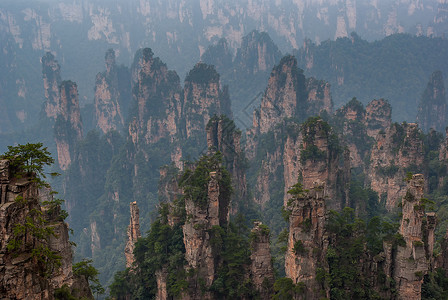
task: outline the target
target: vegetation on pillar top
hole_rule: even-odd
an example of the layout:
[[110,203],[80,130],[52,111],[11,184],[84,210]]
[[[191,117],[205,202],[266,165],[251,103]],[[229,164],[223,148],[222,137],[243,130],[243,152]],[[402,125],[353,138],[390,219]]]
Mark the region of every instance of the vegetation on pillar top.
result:
[[215,171],[218,175],[218,179],[220,195],[226,200],[229,201],[232,192],[231,179],[229,172],[222,166],[222,156],[220,152],[217,152],[209,156],[202,156],[194,168],[185,170],[182,175],[180,181],[180,187],[182,187],[186,198],[192,200],[197,205],[202,208],[205,208],[207,204],[208,190],[208,184],[211,179],[210,173]]
[[[47,147],[43,147],[43,143],[28,143],[24,145],[20,144],[16,146],[8,146],[8,151],[1,155],[1,159],[5,159],[9,160],[12,173],[12,176],[18,177],[29,176],[35,176],[35,180],[39,185],[48,186],[48,183],[45,182],[46,174],[44,171],[45,166],[49,166],[53,164],[55,160],[51,157],[51,153],[47,149]],[[51,176],[55,176],[60,175],[57,173],[50,173]]]

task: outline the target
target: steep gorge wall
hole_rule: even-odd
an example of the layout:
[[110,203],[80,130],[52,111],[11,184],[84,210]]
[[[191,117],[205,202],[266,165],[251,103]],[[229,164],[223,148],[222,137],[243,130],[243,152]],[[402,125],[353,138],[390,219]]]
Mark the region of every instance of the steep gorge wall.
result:
[[[50,212],[40,204],[43,198],[53,197],[44,192],[31,177],[24,177],[18,178],[13,176],[8,160],[0,160],[0,190],[1,194],[0,209],[0,269],[3,275],[0,281],[0,297],[6,297],[16,299],[54,299],[53,293],[56,289],[66,285],[71,289],[73,294],[93,299],[87,280],[83,277],[74,277],[72,270],[72,247],[69,241],[68,225],[59,219],[56,211]],[[52,258],[45,257],[45,252],[35,255],[45,249],[60,257],[59,263],[52,262]],[[47,229],[53,232],[47,239],[33,232]],[[22,236],[17,229],[27,225],[31,227],[24,231]]]

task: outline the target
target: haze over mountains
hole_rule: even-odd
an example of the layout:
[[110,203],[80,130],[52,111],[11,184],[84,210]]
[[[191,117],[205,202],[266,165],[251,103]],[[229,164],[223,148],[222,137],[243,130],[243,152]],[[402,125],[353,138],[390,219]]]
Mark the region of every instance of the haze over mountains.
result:
[[[448,4],[447,0],[355,1],[250,1],[144,1],[4,1],[0,8],[0,151],[13,144],[42,141],[49,147],[57,163],[50,169],[63,174],[50,182],[65,201],[76,247],[74,258],[91,257],[104,285],[113,284],[108,292],[118,298],[235,299],[288,295],[296,299],[429,299],[448,294],[443,282],[448,263],[447,230],[447,142],[444,137],[448,119],[446,92],[448,73]],[[17,190],[15,178],[7,174],[8,189]]]
[[300,49],[306,37],[315,43],[340,37],[349,37],[354,30],[362,39],[371,41],[396,33],[404,32],[424,36],[443,36],[446,32],[446,4],[443,0],[435,1],[339,1],[324,2],[318,1],[193,1],[35,1],[31,3],[24,1],[4,1],[0,10],[2,44],[1,65],[9,72],[2,72],[2,101],[8,109],[4,110],[2,132],[10,131],[13,123],[16,128],[29,120],[36,120],[36,114],[30,112],[40,108],[43,97],[43,90],[38,79],[40,72],[40,59],[45,51],[52,51],[61,64],[64,76],[78,83],[81,105],[92,103],[93,95],[92,85],[96,75],[102,68],[104,51],[110,48],[115,48],[118,62],[129,66],[137,49],[148,46],[183,78],[209,46],[224,37],[227,41],[230,53],[234,54],[242,44],[244,36],[254,29],[267,32],[283,53],[292,53],[294,49]]

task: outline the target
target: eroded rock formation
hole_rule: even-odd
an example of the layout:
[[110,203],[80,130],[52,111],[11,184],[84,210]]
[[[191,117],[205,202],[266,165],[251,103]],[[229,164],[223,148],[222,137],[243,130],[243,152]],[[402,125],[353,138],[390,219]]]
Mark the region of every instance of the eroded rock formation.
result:
[[272,289],[274,281],[274,272],[270,250],[270,240],[269,242],[270,233],[268,227],[260,222],[255,222],[252,230],[251,231],[251,259],[250,272],[253,285],[260,295],[260,299],[271,299]]
[[432,74],[427,86],[421,98],[417,116],[417,121],[424,132],[428,132],[432,128],[439,132],[443,132],[447,124],[447,107],[443,75],[441,71],[437,71]]
[[[398,245],[397,252],[394,261],[394,277],[397,287],[398,299],[421,299],[421,288],[423,281],[423,277],[428,271],[430,267],[428,257],[432,257],[432,252],[428,253],[429,249],[433,249],[434,238],[430,239],[424,236],[424,230],[430,232],[434,230],[434,214],[426,215],[427,221],[423,226],[423,221],[425,217],[425,205],[422,198],[425,184],[423,174],[416,174],[409,180],[408,187],[406,194],[402,199],[402,218],[399,231],[405,240],[405,245]],[[427,228],[431,230],[425,230]]]
[[130,203],[130,223],[127,230],[127,236],[128,238],[125,249],[126,265],[127,268],[131,268],[134,261],[134,255],[133,253],[135,248],[135,244],[141,236],[140,232],[139,213],[139,209],[136,201]]
[[75,145],[77,141],[81,140],[82,136],[82,125],[79,104],[77,87],[76,83],[69,81],[63,81],[60,86],[60,100],[57,113],[56,120],[54,127],[55,136],[55,140],[57,147],[58,159],[59,165],[62,170],[66,170],[71,163],[73,159]]
[[367,175],[368,180],[372,189],[377,192],[380,196],[386,199],[385,203],[387,210],[392,210],[397,207],[399,198],[406,194],[406,185],[403,179],[408,171],[415,171],[421,169],[423,165],[424,159],[423,139],[421,132],[416,123],[404,123],[400,125],[396,123],[384,131],[380,131],[376,138],[375,143],[371,151],[370,166]]
[[390,127],[392,119],[391,118],[392,113],[392,109],[391,105],[387,101],[383,99],[373,100],[366,106],[365,124],[367,128],[367,132],[368,136],[375,138],[381,130],[385,130]]
[[[204,282],[205,287],[210,287],[214,280],[216,275],[217,263],[211,242],[214,226],[222,226],[226,225],[229,219],[229,209],[230,199],[222,199],[221,193],[223,193],[219,184],[221,173],[212,170],[209,175],[207,199],[206,203],[200,204],[195,203],[195,199],[185,199],[185,204],[186,214],[191,217],[183,224],[184,242],[186,251],[185,256],[188,264],[188,268],[192,268],[196,270],[196,282],[200,277]],[[212,299],[212,295],[209,291],[201,295],[201,290],[193,290],[190,294],[191,299]]]
[[60,74],[60,67],[53,54],[47,52],[45,56],[42,57],[43,80],[46,100],[44,104],[44,109],[46,117],[50,119],[55,120],[58,114],[59,106],[59,92],[60,92],[59,88],[62,81]]
[[127,105],[130,100],[130,74],[127,68],[117,66],[115,60],[115,52],[110,48],[106,53],[105,57],[106,67],[106,71],[102,73],[98,73],[96,78],[94,104],[95,108],[95,113],[96,127],[100,129],[104,134],[111,130],[121,129],[124,125],[124,121],[127,116]]
[[232,209],[235,214],[238,210],[238,206],[246,204],[242,201],[246,200],[247,195],[246,170],[244,165],[245,157],[240,145],[241,136],[241,132],[237,130],[233,121],[224,116],[218,117],[214,116],[207,125],[207,146],[212,153],[219,151],[223,156],[225,168],[230,172],[232,179],[233,192],[232,199]]
[[324,186],[316,186],[309,191],[295,195],[289,202],[286,209],[290,212],[289,221],[289,232],[288,245],[285,256],[285,268],[286,276],[292,279],[295,284],[301,282],[305,285],[304,299],[320,299],[322,296],[321,291],[325,289],[316,279],[317,268],[328,269],[326,261],[326,251],[328,247],[328,238],[325,231],[326,217],[326,200],[324,196]]
[[136,104],[136,109],[132,114],[133,118],[129,125],[129,133],[135,146],[139,143],[146,144],[152,144],[164,139],[173,140],[178,131],[178,124],[181,113],[180,89],[180,80],[176,73],[167,69],[167,67],[158,57],[154,57],[152,50],[148,48],[144,48],[136,53],[132,70],[134,106]]
[[184,90],[183,107],[184,108],[183,115],[185,119],[185,138],[200,137],[204,135],[203,131],[211,117],[214,115],[225,115],[231,118],[230,104],[230,100],[227,88],[220,89],[219,75],[216,71],[213,66],[207,65],[203,63],[198,63],[188,74],[185,80]]
[[[18,178],[14,177],[7,160],[0,160],[0,270],[2,274],[0,278],[0,297],[7,299],[54,299],[53,293],[56,289],[66,285],[76,294],[93,300],[87,281],[83,278],[75,278],[72,272],[72,250],[69,240],[67,224],[60,220],[58,212],[60,208],[47,209],[40,206],[40,191],[37,184],[32,177],[24,177]],[[47,250],[60,257],[59,263],[48,255]],[[41,236],[46,229],[53,231],[47,236]],[[87,294],[80,294],[80,290],[88,290]]]

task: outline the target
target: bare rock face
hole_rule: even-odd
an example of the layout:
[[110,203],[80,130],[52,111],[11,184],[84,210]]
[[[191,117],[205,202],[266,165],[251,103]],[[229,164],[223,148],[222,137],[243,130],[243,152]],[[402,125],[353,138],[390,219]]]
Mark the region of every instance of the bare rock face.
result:
[[383,99],[373,100],[366,106],[365,123],[367,130],[368,136],[375,138],[381,130],[385,130],[390,127],[391,123],[391,116],[392,110],[391,106],[387,101]]
[[188,74],[185,80],[183,104],[183,116],[185,120],[185,139],[193,138],[203,136],[203,131],[209,121],[213,115],[225,115],[231,118],[230,104],[230,100],[227,88],[221,89],[219,80],[219,76],[214,67],[203,63],[198,63]]
[[349,151],[350,161],[350,166],[355,168],[364,166],[364,160],[370,149],[373,140],[368,136],[367,129],[365,125],[366,111],[361,102],[354,98],[341,108],[336,111],[336,118],[341,125],[342,129],[343,137]]
[[[223,226],[228,223],[229,217],[229,207],[230,199],[222,199],[219,183],[221,174],[214,171],[209,174],[207,204],[203,206],[196,204],[193,199],[185,199],[185,207],[187,216],[191,217],[183,224],[184,242],[186,251],[185,256],[188,265],[187,269],[194,268],[197,272],[197,277],[192,279],[197,282],[197,278],[202,278],[206,287],[210,287],[214,280],[216,275],[217,263],[211,242],[214,226]],[[212,295],[209,291],[202,294],[200,290],[192,290],[189,294],[190,299],[213,299]]]
[[330,86],[327,82],[310,78],[306,79],[302,70],[297,67],[297,61],[294,56],[289,55],[282,58],[279,64],[273,68],[268,83],[266,90],[262,98],[260,108],[254,111],[252,128],[248,130],[246,151],[249,160],[253,159],[257,150],[257,139],[261,134],[265,134],[272,130],[285,119],[294,119],[303,122],[309,116],[314,116],[323,112],[332,113],[333,107],[330,91]]
[[330,88],[330,84],[327,82],[322,80],[318,80],[312,77],[306,79],[306,84],[305,82],[307,97],[307,103],[306,116],[313,116],[318,115],[325,111],[329,114],[332,114],[333,110],[333,102],[331,97]]
[[251,278],[255,288],[259,293],[261,299],[271,299],[272,289],[274,281],[274,272],[270,250],[269,234],[269,230],[266,225],[264,225],[260,222],[255,222],[254,227],[251,231],[251,263],[250,270]]
[[136,53],[132,69],[134,103],[136,104],[137,109],[134,113],[129,126],[129,133],[135,145],[139,143],[148,144],[152,144],[164,139],[173,140],[178,131],[178,122],[181,114],[180,87],[180,80],[176,73],[168,70],[166,65],[158,58],[154,57],[151,49],[146,48]]
[[328,238],[325,232],[326,210],[326,206],[323,186],[316,186],[308,192],[304,192],[295,196],[289,202],[287,209],[290,213],[289,222],[289,231],[288,246],[285,258],[285,268],[286,276],[292,279],[294,283],[303,282],[305,285],[304,299],[320,299],[322,296],[321,292],[324,288],[316,279],[316,274],[317,268],[329,269],[326,262],[326,251],[328,247]]
[[74,150],[76,142],[82,139],[82,125],[79,104],[77,87],[76,83],[69,81],[62,81],[60,88],[60,96],[56,120],[54,127],[55,133],[55,140],[57,147],[59,165],[62,170],[66,170],[73,160]]
[[386,209],[391,210],[397,207],[398,199],[406,194],[406,186],[403,180],[407,171],[420,168],[424,161],[424,155],[422,135],[416,123],[404,123],[400,125],[395,123],[385,131],[379,132],[376,138],[375,144],[371,152],[370,168],[367,173],[367,177],[371,187],[375,191],[381,196],[386,198]]
[[263,96],[260,108],[254,112],[253,127],[251,131],[253,135],[266,133],[285,118],[292,118],[303,117],[304,112],[303,110],[306,101],[305,82],[305,77],[302,72],[297,66],[297,60],[292,56],[284,56],[280,62],[272,71],[265,94]]
[[[332,199],[327,204],[327,208],[335,210],[340,210],[347,203],[348,193],[344,187],[350,178],[344,178],[347,174],[343,169],[347,167],[349,176],[349,165],[339,166],[339,161],[343,154],[338,138],[333,132],[329,124],[319,118],[311,118],[302,125],[302,149],[300,155],[302,183],[305,189],[310,189],[317,185],[324,185],[325,195]],[[285,197],[285,204],[287,203]]]
[[54,55],[49,52],[47,52],[45,56],[42,57],[43,79],[44,84],[45,96],[46,100],[44,104],[44,109],[46,116],[54,121],[58,115],[59,97],[59,87],[61,83],[60,68],[59,64],[55,59]]
[[[79,285],[79,279],[74,279],[72,271],[72,250],[69,241],[67,224],[48,212],[40,206],[40,193],[36,182],[29,177],[16,178],[11,175],[9,168],[9,161],[1,160],[0,165],[0,269],[1,275],[0,280],[0,297],[7,299],[53,299],[54,290],[61,287],[65,284],[72,288],[75,283]],[[33,251],[46,248],[60,256],[60,265],[54,264],[49,260],[39,261],[40,256],[35,256]],[[49,228],[55,233],[45,239],[31,233],[30,228],[22,234],[17,229],[32,223],[34,228]],[[92,298],[87,282],[88,293],[80,296]]]
[[61,81],[60,71],[60,67],[52,54],[48,52],[42,58],[43,77],[46,100],[44,104],[44,113],[54,126],[54,136],[57,147],[59,165],[62,170],[66,170],[72,161],[75,142],[82,138],[82,125],[79,106],[77,87],[76,83],[69,81]]
[[[345,187],[349,179],[350,170],[349,159],[345,157],[339,144],[339,140],[332,130],[329,124],[316,116],[300,126],[294,122],[284,121],[256,142],[263,146],[257,149],[256,155],[261,159],[257,173],[254,192],[254,201],[263,206],[275,195],[279,194],[279,188],[283,188],[283,205],[286,205],[291,196],[286,192],[300,179],[306,189],[312,188],[317,184],[325,184],[325,193],[333,200],[328,204],[331,209],[339,209],[347,202],[348,194]],[[340,165],[341,160],[344,164]]]
[[121,129],[124,124],[124,115],[120,103],[121,97],[119,89],[118,72],[115,60],[115,52],[111,49],[106,52],[105,60],[106,62],[106,71],[102,73],[98,73],[96,77],[95,92],[94,102],[96,125],[104,134],[111,130]]
[[163,203],[168,205],[170,211],[167,216],[169,225],[172,226],[180,222],[179,214],[175,210],[177,206],[174,204],[182,197],[183,191],[179,186],[179,182],[180,176],[179,171],[176,167],[171,165],[172,166],[164,166],[160,168],[160,177],[158,190],[159,202]]
[[241,48],[239,48],[235,59],[235,64],[242,70],[244,70],[250,74],[255,74],[259,72],[269,71],[273,67],[280,57],[281,54],[277,47],[266,32],[259,32],[254,30],[244,37],[241,44]]
[[[424,226],[422,226],[425,215],[424,208],[422,201],[424,186],[424,178],[422,174],[416,174],[409,180],[407,193],[402,200],[402,211],[403,215],[399,232],[403,236],[406,245],[398,246],[396,257],[394,263],[394,278],[396,282],[397,288],[398,299],[421,299],[421,288],[423,281],[423,277],[427,272],[429,268],[429,262],[427,258],[432,256],[432,253],[427,253],[426,250],[432,249],[433,245],[425,245],[423,232]],[[434,219],[430,215],[430,220]]]
[[136,201],[130,203],[130,223],[127,230],[128,241],[127,241],[125,249],[126,265],[127,268],[131,268],[134,261],[134,257],[133,253],[135,248],[135,244],[141,236],[140,232],[139,217],[139,209],[137,205]]
[[447,107],[443,75],[441,71],[437,71],[432,74],[427,86],[421,98],[417,117],[417,121],[424,132],[428,132],[432,128],[439,132],[443,132],[447,124]]
[[207,145],[211,152],[219,151],[223,156],[226,169],[230,172],[232,179],[233,192],[232,199],[232,211],[236,213],[238,210],[238,205],[241,205],[243,200],[247,200],[247,187],[244,163],[245,159],[240,143],[241,137],[241,132],[237,130],[234,122],[224,116],[218,117],[214,116],[207,125]]

